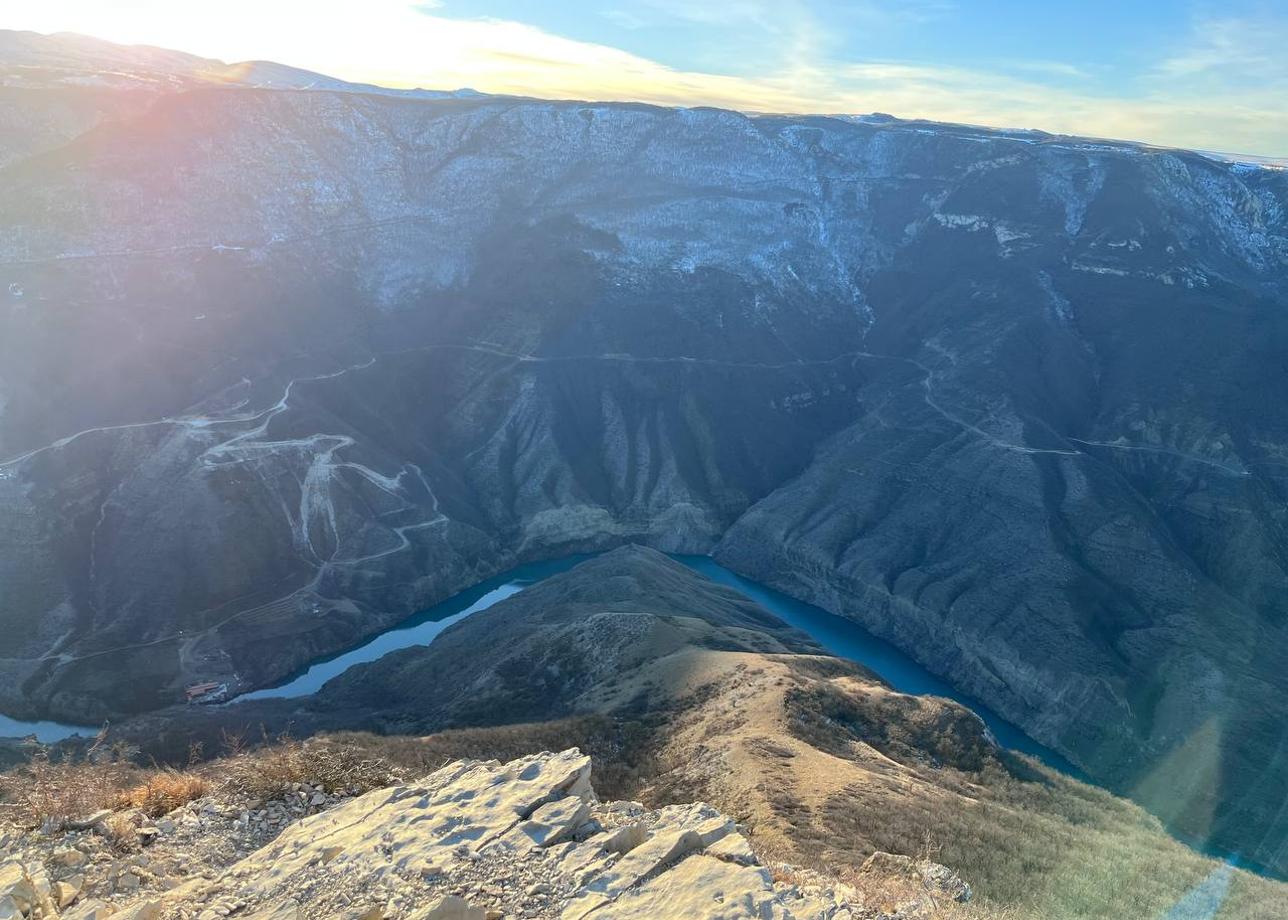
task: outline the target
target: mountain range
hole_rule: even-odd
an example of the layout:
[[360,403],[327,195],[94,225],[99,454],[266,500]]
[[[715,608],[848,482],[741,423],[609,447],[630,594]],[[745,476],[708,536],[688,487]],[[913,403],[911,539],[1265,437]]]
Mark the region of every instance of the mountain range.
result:
[[0,33],[0,625],[0,711],[89,723],[163,708],[195,680],[258,688],[519,562],[634,543],[712,555],[728,568],[863,624],[1112,788],[1133,795],[1177,829],[1288,868],[1288,681],[1281,664],[1288,641],[1288,415],[1288,171],[1133,144],[887,119],[783,115],[375,90],[271,65],[238,66],[71,37]]

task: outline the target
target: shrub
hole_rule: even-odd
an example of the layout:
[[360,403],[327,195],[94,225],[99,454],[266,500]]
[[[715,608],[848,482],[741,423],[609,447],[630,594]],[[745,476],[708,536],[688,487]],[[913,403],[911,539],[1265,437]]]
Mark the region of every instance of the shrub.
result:
[[232,791],[259,798],[272,798],[298,784],[320,786],[330,791],[347,790],[362,792],[394,783],[403,778],[403,771],[382,758],[368,755],[355,745],[323,741],[307,744],[285,738],[255,751],[236,755],[226,762],[226,785]]
[[35,827],[47,824],[58,824],[113,806],[122,791],[137,782],[141,772],[131,764],[116,757],[79,761],[68,759],[55,761],[44,751],[40,751],[27,763],[0,775],[0,797],[10,808],[8,817],[19,826]]
[[164,769],[148,777],[146,781],[124,792],[119,799],[121,804],[138,809],[150,817],[160,817],[206,794],[212,786],[206,778],[195,773],[168,769]]

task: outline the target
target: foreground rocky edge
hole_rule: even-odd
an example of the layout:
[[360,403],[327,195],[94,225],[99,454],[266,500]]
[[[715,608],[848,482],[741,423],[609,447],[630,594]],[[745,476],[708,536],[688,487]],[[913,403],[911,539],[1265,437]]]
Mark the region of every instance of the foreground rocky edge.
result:
[[[0,919],[60,917],[69,920],[245,917],[252,920],[315,918],[499,920],[503,918],[739,918],[847,920],[936,916],[939,906],[970,899],[970,888],[945,867],[886,854],[873,856],[858,875],[876,883],[863,890],[801,870],[763,865],[733,821],[706,804],[673,805],[650,811],[633,802],[599,803],[591,784],[591,759],[576,749],[524,757],[508,763],[457,760],[417,782],[377,790],[349,799],[306,789],[299,798],[322,810],[290,822],[270,843],[217,871],[194,865],[192,879],[123,894],[117,882],[115,903],[80,894],[93,888],[86,876],[107,862],[93,833],[15,842],[0,872]],[[157,834],[178,835],[186,827],[217,825],[244,835],[256,824],[274,824],[273,815],[243,813],[218,823],[201,820],[220,809],[199,799],[158,824]],[[206,854],[217,863],[219,847]]]

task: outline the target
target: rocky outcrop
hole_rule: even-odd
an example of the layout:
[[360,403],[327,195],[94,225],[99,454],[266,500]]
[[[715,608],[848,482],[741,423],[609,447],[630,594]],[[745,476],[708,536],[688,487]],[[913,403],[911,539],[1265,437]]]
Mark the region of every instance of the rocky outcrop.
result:
[[671,806],[650,812],[633,803],[599,804],[590,784],[590,759],[573,750],[524,758],[507,764],[462,761],[447,766],[414,785],[374,792],[292,827],[268,847],[242,861],[209,889],[177,895],[166,908],[175,915],[208,916],[190,903],[231,902],[254,917],[285,913],[429,918],[552,917],[576,920],[592,915],[602,918],[823,918],[859,910],[843,887],[828,891],[777,884],[730,820],[706,805]]
[[51,903],[51,885],[42,867],[37,864],[25,865],[19,862],[8,862],[0,867],[0,918],[7,920],[40,913],[46,910]]
[[917,859],[908,856],[879,852],[869,857],[860,868],[858,875],[885,883],[897,878],[911,882],[925,890],[929,896],[957,902],[966,902],[971,899],[972,891],[970,885],[946,867],[926,859]]
[[[840,884],[783,884],[761,863],[732,820],[701,803],[650,810],[631,802],[600,803],[592,789],[589,758],[574,750],[523,757],[510,763],[455,761],[415,783],[374,791],[293,823],[273,841],[208,880],[200,879],[117,908],[116,920],[158,920],[164,918],[287,920],[309,917],[359,917],[368,920],[495,920],[503,918],[733,920],[737,918],[818,920],[885,916],[878,910],[865,908],[859,891]],[[0,870],[0,904],[6,918],[55,918],[63,882],[51,886],[41,867],[10,864]],[[108,905],[91,899],[60,915],[82,920],[106,916]],[[970,890],[938,866],[934,877],[954,880],[953,898],[966,899]],[[901,919],[922,916],[914,898],[902,907]],[[936,895],[949,889],[937,880]]]

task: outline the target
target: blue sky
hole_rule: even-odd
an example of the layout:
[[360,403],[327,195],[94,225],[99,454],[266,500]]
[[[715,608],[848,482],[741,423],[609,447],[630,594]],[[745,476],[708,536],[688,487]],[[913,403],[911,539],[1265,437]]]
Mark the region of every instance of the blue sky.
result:
[[1028,0],[710,0],[264,0],[5,0],[0,27],[79,31],[114,40],[164,45],[228,60],[268,58],[353,79],[407,86],[457,87],[565,98],[638,99],[669,104],[712,104],[757,111],[871,112],[1042,129],[1282,157],[1288,148],[1288,0]]
[[[707,70],[753,76],[784,62],[794,41],[809,30],[812,49],[840,61],[874,60],[979,67],[1023,73],[1050,71],[1053,76],[1073,77],[1062,68],[1073,68],[1085,77],[1138,77],[1152,60],[1186,47],[1195,19],[1206,15],[1201,5],[1153,0],[1085,0],[1079,3],[1049,3],[1015,0],[911,0],[904,2],[829,2],[822,0],[738,0],[706,4],[681,0],[608,0],[604,2],[501,0],[446,0],[432,11],[445,17],[486,17],[523,21],[570,38],[614,46],[682,70]],[[1268,4],[1236,3],[1207,9],[1206,16],[1228,18],[1271,12]]]
[[1227,0],[1223,3],[1158,0],[876,0],[725,0],[708,4],[686,0],[544,0],[445,0],[422,8],[443,17],[485,17],[526,22],[550,32],[581,41],[614,46],[678,70],[711,72],[756,78],[794,65],[807,55],[821,66],[868,62],[973,70],[1047,84],[1075,92],[1146,93],[1158,89],[1161,68],[1210,47],[1220,29],[1244,31],[1234,41],[1254,43],[1233,48],[1229,61],[1211,60],[1214,71],[1224,68],[1234,85],[1250,77],[1237,56],[1266,48],[1258,35],[1288,38],[1288,0]]

